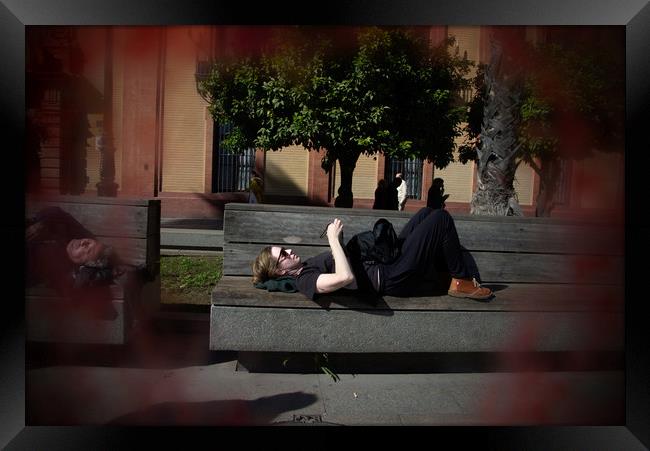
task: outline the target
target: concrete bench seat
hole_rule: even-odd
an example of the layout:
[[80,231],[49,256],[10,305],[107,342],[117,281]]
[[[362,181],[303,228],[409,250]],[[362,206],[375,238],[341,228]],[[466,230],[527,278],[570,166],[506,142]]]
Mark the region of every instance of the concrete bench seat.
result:
[[311,301],[299,293],[266,292],[252,286],[250,263],[265,245],[288,246],[304,259],[328,249],[326,239],[318,237],[325,224],[338,216],[344,223],[344,242],[356,233],[371,229],[377,218],[384,217],[393,223],[398,233],[413,214],[406,212],[297,206],[226,204],[224,220],[224,276],[212,292],[210,349],[249,352],[413,353],[432,352],[481,352],[622,351],[624,342],[623,244],[621,227],[603,223],[581,223],[540,218],[507,218],[454,216],[461,243],[476,261],[484,284],[495,291],[496,297],[487,302],[456,298],[430,291],[426,295],[407,298],[384,296],[376,305],[342,290]]
[[45,207],[56,206],[69,214],[97,237],[99,241],[112,246],[125,263],[144,268],[142,272],[131,270],[119,277],[109,286],[84,289],[78,300],[63,299],[53,290],[43,285],[28,286],[25,293],[27,330],[26,340],[36,342],[99,344],[125,344],[133,336],[139,322],[145,321],[159,308],[160,300],[160,200],[73,196],[56,196],[45,199],[27,198],[26,215],[32,216]]

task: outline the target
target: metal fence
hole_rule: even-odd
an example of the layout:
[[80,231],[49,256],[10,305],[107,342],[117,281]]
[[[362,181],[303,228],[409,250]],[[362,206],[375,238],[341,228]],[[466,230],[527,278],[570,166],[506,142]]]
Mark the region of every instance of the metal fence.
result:
[[389,158],[386,167],[385,179],[389,182],[393,180],[396,173],[402,172],[402,177],[405,181],[407,186],[407,197],[411,199],[420,200],[422,191],[423,163],[421,159],[414,159],[400,160]]
[[223,149],[221,144],[223,140],[230,132],[232,128],[229,124],[218,126],[218,132],[217,151],[214,156],[213,161],[213,175],[212,192],[231,192],[244,191],[248,190],[251,172],[255,167],[255,149],[251,148],[245,149],[241,152],[230,152]]

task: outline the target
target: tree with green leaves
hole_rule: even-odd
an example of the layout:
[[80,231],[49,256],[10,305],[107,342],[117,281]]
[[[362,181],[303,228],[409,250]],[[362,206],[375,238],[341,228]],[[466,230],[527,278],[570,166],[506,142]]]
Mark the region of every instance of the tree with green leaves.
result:
[[[519,60],[516,92],[509,96],[513,105],[512,115],[518,119],[512,123],[514,141],[510,140],[511,157],[507,172],[513,176],[518,164],[524,162],[531,166],[539,176],[540,181],[536,204],[536,216],[549,216],[554,206],[555,195],[559,185],[562,161],[580,160],[594,156],[595,152],[615,152],[623,150],[624,124],[624,60],[622,47],[618,48],[613,34],[607,47],[593,41],[572,42],[568,40],[526,46],[525,61]],[[485,170],[486,154],[494,148],[490,140],[497,130],[491,126],[490,118],[493,114],[494,97],[490,97],[489,90],[492,82],[489,73],[495,62],[478,69],[476,81],[476,95],[471,103],[468,118],[469,142],[461,146],[460,157],[463,162],[475,160],[480,179]],[[479,201],[480,184],[473,198],[477,212],[485,212],[487,207]]]
[[373,155],[380,152],[389,157],[426,159],[441,169],[453,160],[454,138],[461,135],[466,111],[457,93],[468,83],[465,77],[472,63],[448,51],[454,39],[448,39],[436,46],[430,46],[428,41],[404,30],[371,28],[358,33],[356,45],[340,50],[312,31],[298,44],[290,44],[257,60],[247,59],[215,63],[209,76],[201,85],[202,92],[210,99],[210,111],[216,122],[233,124],[233,131],[223,145],[234,150],[254,147],[266,150],[278,150],[290,144],[302,145],[309,150],[326,150],[321,166],[328,173],[338,160],[341,171],[341,184],[335,206],[352,207],[352,176],[360,154]]

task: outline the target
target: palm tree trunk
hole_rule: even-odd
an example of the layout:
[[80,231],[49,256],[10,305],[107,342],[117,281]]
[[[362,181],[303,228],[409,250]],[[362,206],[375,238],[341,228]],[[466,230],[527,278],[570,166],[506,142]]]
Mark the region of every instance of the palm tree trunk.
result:
[[470,213],[477,215],[508,216],[523,216],[514,187],[515,172],[519,163],[517,159],[520,146],[517,141],[517,131],[520,121],[520,107],[521,91],[516,77],[508,77],[501,72],[502,51],[499,45],[493,42],[492,59],[484,74],[487,92],[480,138],[480,145],[477,149],[478,156],[477,167],[478,183],[470,204]]

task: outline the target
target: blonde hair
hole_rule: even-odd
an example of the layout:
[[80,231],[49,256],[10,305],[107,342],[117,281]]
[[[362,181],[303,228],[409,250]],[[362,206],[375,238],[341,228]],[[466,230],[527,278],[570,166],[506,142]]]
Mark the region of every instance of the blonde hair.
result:
[[268,279],[276,277],[277,259],[273,257],[271,250],[272,246],[264,247],[251,265],[253,276],[252,280],[253,284],[266,282]]

